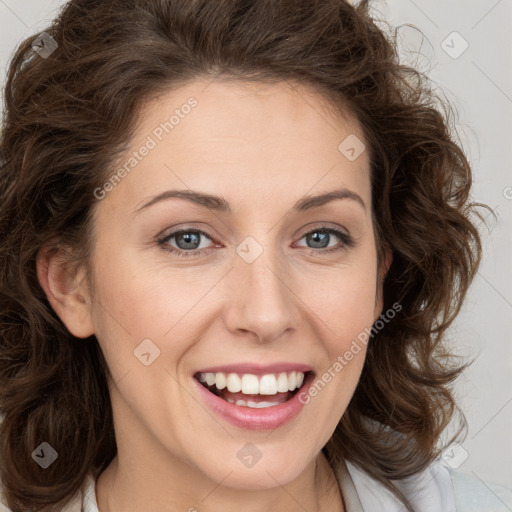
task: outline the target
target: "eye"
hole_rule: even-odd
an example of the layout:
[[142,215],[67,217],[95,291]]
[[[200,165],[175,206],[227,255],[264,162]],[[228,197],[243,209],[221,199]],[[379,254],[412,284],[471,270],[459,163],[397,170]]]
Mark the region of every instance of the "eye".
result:
[[[186,229],[182,230],[176,231],[167,235],[163,239],[158,240],[158,244],[165,250],[175,254],[180,257],[186,257],[201,254],[205,248],[201,246],[201,238],[206,238],[211,240],[210,236],[206,233],[200,230],[195,230]],[[174,239],[178,247],[174,247],[169,243]]]
[[[319,253],[328,253],[344,249],[354,246],[354,239],[347,233],[337,229],[324,227],[319,227],[305,234],[301,239],[301,240],[305,238],[307,242],[313,244],[312,250],[312,254]],[[342,241],[331,247],[329,247],[329,243],[334,236]]]

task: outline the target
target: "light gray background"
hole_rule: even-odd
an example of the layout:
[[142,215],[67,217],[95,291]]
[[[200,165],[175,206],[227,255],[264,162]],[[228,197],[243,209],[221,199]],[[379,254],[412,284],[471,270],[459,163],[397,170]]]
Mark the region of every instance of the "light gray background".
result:
[[[449,336],[461,354],[478,358],[457,385],[456,389],[469,423],[468,436],[462,445],[445,454],[445,461],[463,472],[472,473],[484,481],[512,485],[512,292],[511,288],[512,236],[512,175],[511,168],[512,128],[512,38],[511,34],[512,0],[388,0],[376,0],[374,10],[394,26],[412,24],[423,32],[425,39],[414,29],[404,25],[400,30],[400,53],[405,62],[418,64],[442,90],[458,111],[458,133],[475,172],[474,199],[493,207],[499,219],[487,218],[490,230],[484,233],[484,260],[461,313]],[[60,0],[0,0],[0,83],[4,83],[7,63],[16,45],[24,38],[42,31],[64,2]],[[447,54],[445,48],[455,55],[463,48],[464,40],[470,45],[457,59]]]

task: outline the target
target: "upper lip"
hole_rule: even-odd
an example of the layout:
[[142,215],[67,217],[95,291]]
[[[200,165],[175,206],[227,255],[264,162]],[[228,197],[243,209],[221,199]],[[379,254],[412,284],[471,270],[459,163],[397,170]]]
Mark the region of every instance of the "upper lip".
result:
[[222,372],[227,374],[231,373],[246,374],[253,374],[259,376],[284,372],[299,371],[304,373],[312,371],[312,367],[309,365],[301,363],[285,362],[278,362],[264,365],[247,362],[213,366],[199,370],[195,373],[215,373]]

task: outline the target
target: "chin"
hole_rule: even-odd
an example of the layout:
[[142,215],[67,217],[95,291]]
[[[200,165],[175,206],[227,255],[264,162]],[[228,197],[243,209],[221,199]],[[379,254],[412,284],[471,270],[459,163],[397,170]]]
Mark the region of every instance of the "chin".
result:
[[[263,441],[261,450],[244,442],[242,443],[237,442],[235,449],[226,447],[226,452],[231,452],[234,456],[230,458],[225,456],[213,457],[205,468],[205,459],[201,460],[199,468],[207,477],[215,482],[222,482],[223,486],[235,489],[260,491],[274,488],[281,485],[286,485],[294,480],[314,461],[314,457],[309,460],[305,460],[305,456],[298,453],[295,446],[288,451],[281,449],[278,444],[273,444],[271,448],[265,449]],[[251,460],[251,451],[254,458]]]

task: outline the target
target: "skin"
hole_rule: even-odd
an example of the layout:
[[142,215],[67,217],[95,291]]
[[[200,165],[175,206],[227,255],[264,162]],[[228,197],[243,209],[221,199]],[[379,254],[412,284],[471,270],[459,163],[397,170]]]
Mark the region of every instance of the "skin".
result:
[[[114,379],[110,391],[119,453],[96,482],[97,501],[102,512],[153,510],[248,511],[253,512],[293,510],[345,510],[333,472],[321,451],[332,434],[352,396],[364,365],[365,346],[293,420],[274,430],[250,431],[235,427],[208,409],[193,387],[192,374],[209,366],[245,362],[267,364],[285,361],[310,364],[319,377],[382,312],[381,284],[390,261],[388,256],[378,269],[372,221],[368,151],[350,162],[337,148],[350,133],[365,141],[359,123],[351,117],[333,118],[325,101],[311,90],[286,83],[262,84],[197,80],[148,102],[142,110],[131,150],[139,148],[155,128],[193,95],[199,104],[119,183],[95,205],[92,266],[94,283],[86,281],[83,266],[73,275],[63,261],[42,251],[38,259],[38,277],[57,313],[75,337],[97,336]],[[212,210],[183,199],[167,199],[132,214],[155,195],[169,189],[190,189],[224,197],[235,211],[233,215]],[[204,230],[209,234],[200,238],[200,255],[181,258],[159,246],[157,238],[183,228]],[[343,187],[360,196],[365,206],[352,199],[337,199],[309,211],[290,213],[294,203],[306,195],[315,195]],[[337,228],[351,235],[355,245],[346,247],[335,234],[317,246],[306,234],[326,228]],[[133,353],[143,339],[151,339],[161,354],[147,367]],[[249,264],[234,249],[251,235],[264,251]],[[255,444],[263,456],[249,469],[235,455],[248,442]],[[166,243],[178,251],[188,241],[175,238]],[[327,254],[325,246],[342,248]]]

